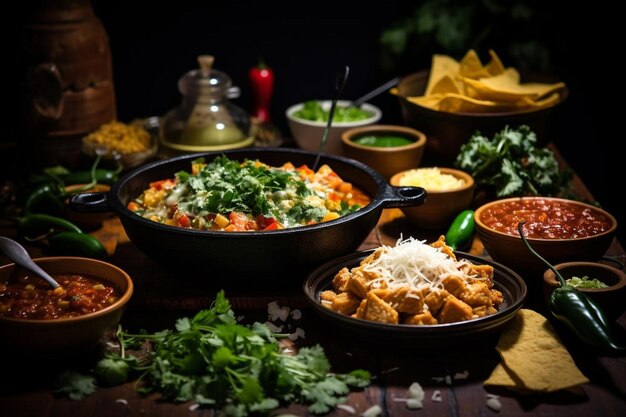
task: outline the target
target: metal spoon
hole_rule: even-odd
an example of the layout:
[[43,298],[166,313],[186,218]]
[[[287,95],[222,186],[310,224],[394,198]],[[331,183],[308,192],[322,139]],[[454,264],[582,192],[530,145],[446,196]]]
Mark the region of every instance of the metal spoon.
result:
[[0,250],[11,260],[16,264],[21,266],[42,278],[50,284],[54,288],[60,287],[59,283],[36,264],[33,261],[24,247],[14,240],[4,237],[0,237]]
[[395,77],[380,86],[357,99],[350,104],[355,107],[361,107],[365,102],[389,89],[389,88],[393,87],[399,83],[401,77]]
[[345,85],[347,79],[349,74],[349,66],[345,66],[343,73],[338,75],[336,79],[335,88],[335,96],[331,104],[327,124],[324,130],[316,158],[312,168],[313,171],[316,171],[322,154],[324,150],[326,145],[327,139],[333,120],[337,102]]

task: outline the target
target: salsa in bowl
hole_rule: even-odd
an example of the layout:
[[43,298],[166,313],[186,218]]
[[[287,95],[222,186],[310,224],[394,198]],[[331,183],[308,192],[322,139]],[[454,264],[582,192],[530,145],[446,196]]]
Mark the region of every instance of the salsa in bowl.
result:
[[516,228],[521,221],[526,220],[523,231],[533,247],[545,258],[553,264],[569,261],[583,260],[596,261],[605,254],[613,239],[618,222],[611,214],[600,208],[583,202],[552,197],[521,197],[498,200],[485,204],[477,209],[474,217],[477,231],[487,251],[494,259],[516,270],[530,272],[539,276],[546,267],[525,248]]

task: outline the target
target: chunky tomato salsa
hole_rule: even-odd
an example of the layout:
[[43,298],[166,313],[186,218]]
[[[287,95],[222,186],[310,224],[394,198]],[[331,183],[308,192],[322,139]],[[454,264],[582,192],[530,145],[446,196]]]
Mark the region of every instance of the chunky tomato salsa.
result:
[[203,159],[193,160],[191,172],[181,171],[172,178],[150,183],[150,187],[127,205],[128,209],[147,219],[172,226],[201,230],[234,231],[264,231],[303,226],[333,220],[355,211],[368,204],[371,200],[365,193],[342,179],[328,166],[324,164],[316,173],[305,165],[296,168],[291,162],[279,167],[271,167],[259,161],[247,160],[241,163],[221,156],[206,164]]
[[20,278],[14,282],[0,283],[0,317],[31,319],[51,319],[75,317],[101,310],[117,301],[122,293],[110,284],[87,275],[71,274],[50,274],[61,286],[55,289],[39,277],[28,276]]
[[482,212],[480,220],[489,228],[512,235],[518,236],[517,227],[521,220],[525,220],[524,230],[527,237],[541,239],[566,239],[581,238],[595,235],[611,229],[611,222],[609,218],[596,210],[580,205],[557,200],[545,199],[522,199],[493,205]]

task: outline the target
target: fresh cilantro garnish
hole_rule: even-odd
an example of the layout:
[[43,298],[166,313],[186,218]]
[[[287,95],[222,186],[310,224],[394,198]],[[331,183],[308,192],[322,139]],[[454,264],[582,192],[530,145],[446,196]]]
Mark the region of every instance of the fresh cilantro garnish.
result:
[[[151,334],[143,332],[132,334],[119,329],[117,335],[120,342],[120,354],[108,354],[96,367],[99,383],[124,383],[129,368],[143,383],[140,389],[144,393],[159,392],[164,399],[179,402],[192,401],[217,408],[225,416],[267,415],[283,402],[300,402],[308,404],[309,411],[317,414],[326,413],[338,404],[343,402],[351,387],[364,387],[370,384],[370,373],[361,369],[347,374],[332,374],[330,364],[322,348],[318,346],[303,348],[295,355],[281,354],[275,335],[264,325],[257,322],[250,326],[239,325],[222,290],[210,309],[202,310],[193,317],[176,320],[175,329]],[[94,391],[94,377],[72,373],[63,377],[64,388],[58,389],[76,400]],[[149,358],[139,359],[128,353],[130,348],[138,348],[148,342],[154,347]]]
[[79,400],[95,392],[96,388],[96,378],[90,375],[85,375],[75,371],[69,370],[60,375],[56,383],[57,388],[54,392],[66,395],[73,400]]
[[476,184],[494,189],[497,197],[533,195],[555,196],[569,193],[570,188],[571,172],[559,170],[558,163],[554,155],[549,149],[536,147],[537,138],[534,132],[527,126],[522,125],[517,129],[511,129],[507,126],[504,130],[496,133],[492,139],[482,136],[479,132],[475,133],[467,143],[461,146],[460,152],[455,161],[455,166],[473,175]]

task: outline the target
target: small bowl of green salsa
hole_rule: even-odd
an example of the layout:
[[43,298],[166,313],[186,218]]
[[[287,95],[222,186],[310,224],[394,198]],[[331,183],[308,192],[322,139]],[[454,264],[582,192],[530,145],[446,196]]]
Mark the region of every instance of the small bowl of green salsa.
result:
[[390,179],[396,172],[418,167],[421,161],[426,140],[426,136],[420,131],[408,127],[393,125],[372,125],[350,129],[342,134],[343,155],[360,161],[380,172],[385,178]]

